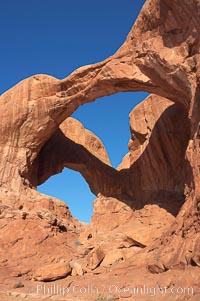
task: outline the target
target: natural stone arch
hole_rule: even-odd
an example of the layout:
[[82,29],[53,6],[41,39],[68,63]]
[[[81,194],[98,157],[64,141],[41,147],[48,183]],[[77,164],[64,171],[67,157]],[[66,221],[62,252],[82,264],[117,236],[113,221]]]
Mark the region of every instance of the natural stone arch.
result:
[[[193,103],[197,86],[197,76],[192,70],[199,68],[194,58],[198,51],[195,47],[198,35],[194,33],[192,41],[189,37],[188,28],[185,21],[176,19],[176,11],[179,7],[179,1],[154,1],[147,1],[144,7],[124,44],[113,56],[98,64],[82,67],[63,80],[58,80],[52,77],[44,75],[37,75],[23,81],[1,96],[1,102],[3,106],[1,113],[1,166],[7,165],[7,169],[2,168],[0,172],[0,184],[7,189],[8,184],[12,190],[18,191],[24,186],[35,186],[37,174],[37,166],[33,164],[45,142],[56,132],[60,123],[64,121],[80,105],[94,100],[99,97],[122,91],[136,91],[141,90],[151,92],[168,98],[184,106],[189,110],[189,104]],[[174,59],[174,48],[166,46],[166,36],[173,43],[174,35],[181,35],[180,44],[175,48],[176,54],[176,59]],[[187,14],[187,19],[190,23],[190,28],[198,30],[199,19],[198,10],[196,15]],[[176,22],[173,23],[174,28],[170,30],[165,28],[169,22],[168,18],[175,18]],[[162,14],[162,6],[167,5],[170,15]],[[188,6],[187,1],[181,1],[182,10],[187,10]],[[181,33],[176,33],[176,28],[182,27]]]
[[[185,204],[167,238],[162,240],[163,250],[168,249],[169,242],[177,246],[182,246],[182,253],[177,256],[177,248],[164,266],[171,266],[177,262],[184,262],[185,249],[191,250],[190,256],[192,261],[198,264],[199,248],[199,209],[200,189],[198,184],[200,179],[199,172],[199,114],[200,110],[199,101],[200,84],[199,77],[199,34],[200,22],[199,1],[195,0],[190,1],[186,0],[148,0],[144,6],[136,22],[122,47],[111,57],[100,63],[80,68],[62,81],[49,76],[41,75],[34,76],[18,84],[0,97],[2,108],[0,115],[1,124],[0,133],[1,150],[0,173],[0,186],[2,190],[20,192],[27,188],[35,188],[38,180],[38,155],[45,144],[56,132],[63,121],[80,105],[94,100],[99,97],[123,91],[134,91],[143,90],[169,99],[182,106],[189,116],[190,138],[186,152],[193,178],[194,187],[189,187]],[[192,244],[189,238],[195,233]]]
[[91,190],[96,196],[100,194],[115,197],[122,199],[134,208],[141,208],[149,203],[158,204],[174,214],[178,212],[185,199],[184,195],[185,185],[189,187],[192,185],[192,179],[186,176],[191,173],[188,161],[185,157],[185,153],[189,139],[190,132],[189,125],[189,120],[184,109],[164,98],[159,97],[155,95],[151,95],[145,100],[134,108],[130,114],[130,118],[131,138],[129,142],[129,152],[125,157],[119,167],[116,169],[111,166],[105,149],[102,143],[95,135],[88,131],[76,120],[72,118],[67,118],[61,125],[58,131],[46,142],[38,156],[38,185],[42,184],[51,176],[61,172],[64,167],[66,167],[80,172],[87,182]]

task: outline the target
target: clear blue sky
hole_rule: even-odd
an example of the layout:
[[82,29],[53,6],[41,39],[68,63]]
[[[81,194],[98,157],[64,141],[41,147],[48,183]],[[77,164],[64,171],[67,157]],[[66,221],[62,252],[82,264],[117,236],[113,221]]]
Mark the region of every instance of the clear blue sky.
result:
[[[76,0],[72,1],[64,0],[9,0],[1,2],[0,19],[0,35],[1,43],[0,68],[1,72],[0,95],[21,80],[34,74],[43,73],[51,75],[61,79],[65,77],[78,67],[100,61],[113,54],[122,44],[131,28],[145,0],[103,0],[99,1],[89,0]],[[94,102],[81,107],[72,115],[83,123],[85,127],[93,131],[105,144],[113,166],[117,166],[128,150],[127,144],[130,137],[129,128],[128,114],[136,104],[145,98],[147,93],[121,93],[100,99]],[[65,169],[63,173],[55,176],[38,188],[38,190],[66,201],[70,208],[73,215],[83,221],[89,221],[92,213],[92,201],[96,198],[91,193],[84,179],[76,172]]]

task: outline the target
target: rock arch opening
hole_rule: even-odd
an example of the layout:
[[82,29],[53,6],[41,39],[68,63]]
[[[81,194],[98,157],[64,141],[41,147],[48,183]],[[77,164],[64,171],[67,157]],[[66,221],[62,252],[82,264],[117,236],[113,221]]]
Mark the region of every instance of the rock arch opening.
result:
[[64,200],[69,207],[71,214],[81,222],[90,222],[93,210],[93,200],[95,199],[95,195],[91,192],[87,183],[80,173],[70,169],[64,168],[62,172],[49,178],[46,182],[38,187],[38,191],[47,195],[55,197],[61,200]]
[[[143,101],[132,110],[131,110],[134,105],[134,93],[127,95],[131,98],[129,110],[126,115],[130,112],[130,126],[131,136],[128,144],[129,150],[118,167],[113,169],[105,147],[96,135],[89,131],[76,119],[69,117],[62,123],[59,129],[46,143],[39,154],[38,161],[38,183],[42,184],[51,176],[60,172],[66,167],[80,172],[87,182],[92,193],[97,196],[98,194],[115,197],[122,200],[132,208],[137,209],[143,208],[147,204],[156,204],[166,209],[175,216],[185,200],[185,186],[190,187],[192,179],[187,177],[190,166],[185,156],[185,152],[187,147],[190,135],[190,126],[186,111],[181,106],[177,105],[166,99],[152,94]],[[101,124],[105,121],[97,109],[92,116],[95,123],[95,114],[99,114]],[[120,112],[124,102],[123,95],[121,93],[122,99],[117,110]],[[141,101],[141,97],[143,98],[145,94],[138,94],[137,102]],[[118,152],[114,146],[113,152]],[[113,117],[110,122],[114,121]],[[113,96],[113,100],[117,95]],[[185,127],[181,127],[184,123]],[[120,135],[118,139],[120,142]]]
[[113,95],[107,96],[90,103],[81,106],[73,113],[72,117],[77,118],[82,124],[83,122],[84,127],[92,131],[96,135],[98,136],[103,143],[108,154],[110,161],[112,167],[117,168],[128,151],[128,142],[130,139],[130,128],[129,115],[135,106],[143,101],[148,95],[148,93],[142,92],[128,92],[124,93],[118,93]]
[[[153,263],[147,266],[152,273],[163,272],[179,265],[183,267],[192,263],[199,266],[199,209],[200,191],[198,183],[200,178],[199,167],[200,158],[199,147],[199,97],[200,85],[199,72],[200,68],[199,59],[199,19],[198,1],[153,1],[147,0],[135,24],[131,30],[125,42],[114,55],[99,63],[79,68],[66,78],[61,80],[45,75],[37,75],[23,81],[1,96],[2,109],[0,116],[1,123],[0,132],[1,142],[0,183],[1,191],[21,197],[29,192],[31,203],[35,192],[33,188],[45,181],[51,174],[57,173],[60,169],[67,166],[76,170],[81,166],[81,171],[95,194],[99,192],[105,195],[116,195],[125,202],[128,198],[132,200],[133,207],[138,208],[150,203],[156,203],[176,214],[183,202],[186,201],[174,224],[170,226],[169,232],[165,236],[160,238],[156,248],[152,245],[149,254]],[[72,151],[78,149],[73,140],[65,137],[64,129],[58,127],[80,106],[93,101],[98,98],[120,92],[141,90],[154,93],[133,113],[133,120],[138,120],[137,116],[142,116],[142,122],[135,123],[131,127],[132,140],[130,144],[130,153],[120,170],[115,170],[97,158],[94,165],[94,158],[86,148],[78,146],[83,161],[78,161],[74,151],[70,162],[63,157],[61,152],[71,144]],[[146,119],[146,113],[149,106],[154,117]],[[48,150],[52,160],[45,160],[45,155]],[[65,146],[59,154],[57,145]],[[167,103],[168,98],[176,104],[162,105]],[[90,173],[84,166],[89,161]],[[98,166],[98,172],[92,172],[94,166]],[[50,165],[50,169],[44,169],[45,165]],[[174,205],[178,199],[178,205]],[[51,148],[51,144],[56,148]]]
[[[38,187],[38,191],[58,198],[64,200],[70,208],[73,216],[84,222],[89,222],[91,218],[93,210],[93,201],[98,192],[96,189],[93,194],[89,187],[91,184],[90,176],[88,184],[81,175],[81,169],[80,165],[89,162],[89,159],[84,159],[84,156],[88,156],[92,154],[85,154],[84,149],[79,146],[81,145],[94,154],[94,156],[113,168],[117,168],[120,164],[128,151],[128,142],[131,136],[130,131],[129,115],[135,106],[144,100],[148,94],[143,92],[129,92],[125,93],[120,93],[106,97],[80,107],[72,115],[63,128],[68,139],[68,144],[65,136],[66,152],[66,157],[69,156],[69,160],[73,160],[73,163],[65,163],[66,168],[56,166],[54,169],[55,175],[51,176],[47,173],[52,166],[52,161],[55,162],[55,158],[52,158],[50,154],[52,147],[55,149],[55,143],[59,141],[58,138],[51,142],[42,156],[42,168],[46,173],[41,172],[41,182],[45,182]],[[59,156],[59,150],[57,150],[54,156]],[[74,154],[78,158],[71,159]],[[47,153],[47,159],[44,159]],[[75,164],[79,165],[76,168]],[[79,172],[73,171],[78,170]]]

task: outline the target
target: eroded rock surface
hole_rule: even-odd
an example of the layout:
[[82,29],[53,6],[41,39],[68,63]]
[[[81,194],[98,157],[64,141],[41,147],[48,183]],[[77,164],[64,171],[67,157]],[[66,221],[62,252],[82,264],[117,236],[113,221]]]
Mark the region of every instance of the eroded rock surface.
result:
[[[1,282],[18,277],[29,281],[40,267],[45,275],[43,280],[47,280],[45,266],[61,264],[71,268],[74,260],[81,274],[88,273],[82,280],[85,284],[98,274],[96,281],[107,281],[108,277],[117,277],[115,283],[123,286],[136,274],[135,280],[147,279],[150,285],[152,277],[156,281],[165,283],[168,278],[167,287],[192,284],[195,288],[199,286],[200,244],[200,191],[199,184],[200,178],[199,125],[200,107],[199,103],[200,91],[200,57],[199,50],[200,8],[198,0],[147,0],[138,18],[121,48],[112,56],[100,63],[79,68],[65,79],[61,80],[45,75],[36,75],[21,82],[1,96],[0,126],[0,137],[1,241]],[[129,147],[130,151],[117,170],[111,167],[105,150],[98,138],[87,132],[74,120],[75,125],[71,129],[67,119],[79,106],[92,101],[99,97],[119,92],[140,90],[154,93],[130,113],[131,136]],[[80,171],[90,185],[92,191],[99,196],[91,225],[82,225],[72,218],[67,208],[62,203],[40,195],[35,188],[50,176],[61,171],[65,166]],[[59,275],[52,270],[52,278],[75,277],[65,270]],[[190,272],[191,278],[185,277],[185,271],[177,272],[177,268],[184,268]],[[82,138],[73,131],[75,127],[82,133]],[[196,295],[185,299],[196,300],[199,296],[197,291]],[[161,295],[158,300],[166,300],[166,295]],[[54,147],[59,153],[59,157],[55,157]],[[175,300],[184,300],[175,295]],[[82,139],[88,137],[89,141]]]
[[71,216],[69,209],[64,202],[44,195],[40,195],[36,192],[28,196],[22,196],[18,198],[14,195],[0,195],[0,244],[1,260],[0,267],[2,275],[4,275],[3,271],[5,270],[7,276],[19,277],[23,275],[28,279],[32,279],[35,270],[47,265],[61,263],[65,264],[70,262],[76,254],[74,243],[81,228],[80,224],[76,219]]
[[176,215],[185,200],[186,190],[193,186],[193,177],[190,164],[187,157],[186,150],[190,137],[190,123],[186,111],[181,107],[164,98],[152,94],[140,104],[133,109],[129,116],[130,120],[131,138],[129,142],[129,151],[118,168],[119,172],[125,175],[127,178],[125,182],[127,193],[135,198],[134,203],[135,207],[142,208],[145,204],[152,203],[157,204]]

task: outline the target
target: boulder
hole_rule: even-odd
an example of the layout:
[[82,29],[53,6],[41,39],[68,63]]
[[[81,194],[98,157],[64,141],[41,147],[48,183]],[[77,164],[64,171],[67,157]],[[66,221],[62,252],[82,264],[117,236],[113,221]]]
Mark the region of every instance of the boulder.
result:
[[67,263],[56,263],[54,264],[49,264],[41,267],[36,270],[33,275],[33,279],[39,281],[53,281],[59,279],[65,278],[69,275],[71,274],[71,268],[69,264]]
[[71,275],[74,276],[83,276],[84,274],[84,272],[82,268],[81,264],[78,263],[78,262],[74,262],[71,264],[72,270],[72,271]]
[[124,256],[122,250],[118,249],[115,249],[110,252],[108,252],[103,260],[103,263],[102,261],[101,266],[106,267],[110,267],[108,266],[115,264],[113,263],[118,263],[124,260]]
[[87,267],[92,270],[96,269],[101,263],[103,260],[105,256],[105,254],[101,247],[99,246],[98,246],[90,252],[87,257],[87,263],[88,263]]

